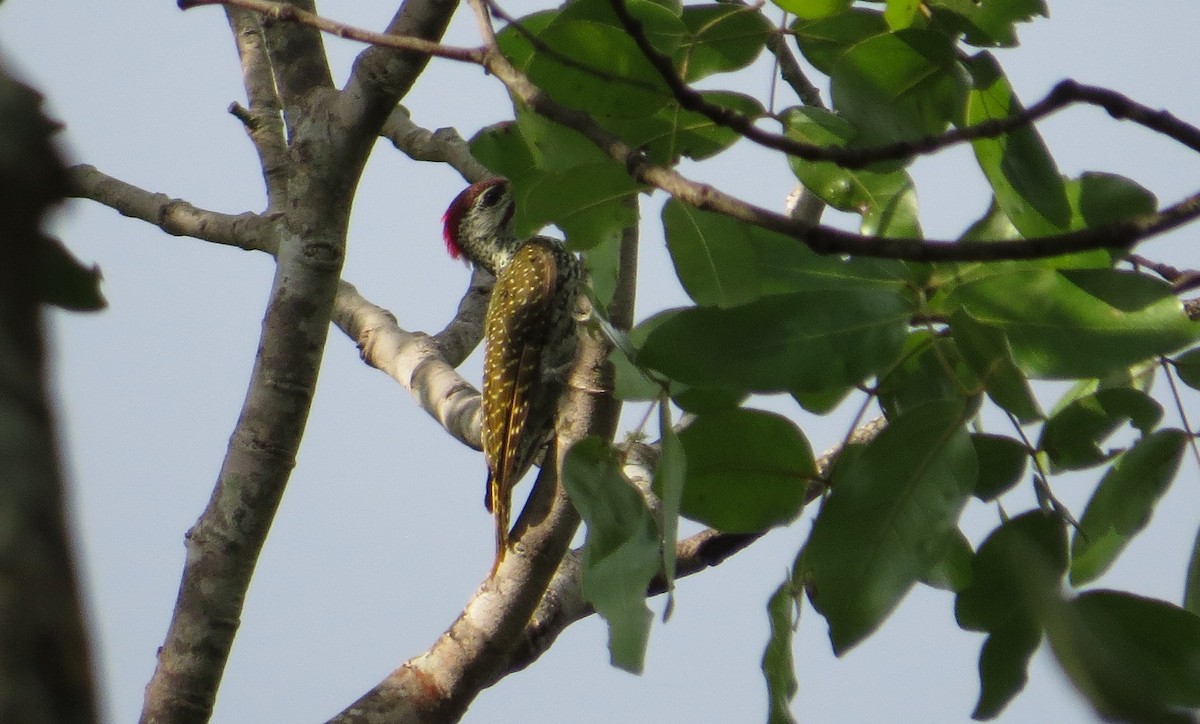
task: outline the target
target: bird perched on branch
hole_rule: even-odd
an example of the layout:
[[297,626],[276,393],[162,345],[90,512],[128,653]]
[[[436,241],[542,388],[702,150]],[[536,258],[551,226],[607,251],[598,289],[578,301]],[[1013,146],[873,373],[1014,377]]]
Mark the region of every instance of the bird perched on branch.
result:
[[576,308],[582,276],[578,259],[564,248],[562,241],[542,236],[518,240],[512,227],[515,204],[511,184],[504,178],[493,178],[472,184],[455,198],[443,217],[445,243],[452,258],[463,257],[496,276],[484,323],[485,358],[482,391],[482,444],[488,471],[485,507],[494,515],[496,531],[496,567],[503,560],[508,547],[511,490],[542,452],[551,434],[559,400],[577,348]]

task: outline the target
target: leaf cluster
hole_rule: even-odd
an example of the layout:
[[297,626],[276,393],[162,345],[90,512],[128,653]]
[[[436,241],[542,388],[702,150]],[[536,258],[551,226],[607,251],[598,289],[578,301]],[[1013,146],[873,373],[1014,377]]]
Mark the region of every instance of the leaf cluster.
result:
[[[654,479],[665,506],[655,510],[625,482],[613,450],[593,440],[574,448],[564,481],[588,523],[584,592],[611,624],[614,662],[637,671],[651,620],[641,598],[655,572],[671,580],[678,514],[730,535],[759,532],[795,521],[813,497],[821,497],[812,530],[770,607],[773,636],[764,660],[774,720],[784,721],[795,685],[787,643],[802,594],[825,619],[835,652],[845,652],[873,633],[915,584],[953,590],[959,625],[986,634],[980,656],[979,719],[994,716],[1021,690],[1032,651],[1046,638],[1067,673],[1103,716],[1163,719],[1200,704],[1200,674],[1187,649],[1200,633],[1194,573],[1185,608],[1116,591],[1072,591],[1098,579],[1145,526],[1179,467],[1191,433],[1163,425],[1163,409],[1146,391],[1161,368],[1200,388],[1200,325],[1189,319],[1170,284],[1099,250],[1029,261],[931,264],[819,255],[793,238],[672,200],[662,210],[661,223],[677,276],[694,304],[653,314],[621,341],[613,355],[620,397],[660,404],[662,455]],[[628,0],[623,7],[684,84],[705,80],[704,99],[807,144],[850,149],[910,141],[1019,115],[1024,109],[990,48],[1016,45],[1018,25],[1047,12],[1041,0],[855,3],[848,0],[775,0],[796,18],[782,33],[757,8],[731,3],[685,6],[670,0]],[[592,119],[660,165],[703,161],[726,151],[742,137],[728,126],[687,107],[605,0],[578,0],[513,22],[498,36],[501,49],[543,92]],[[471,142],[474,154],[515,183],[524,232],[555,222],[598,269],[614,254],[621,230],[637,221],[638,183],[577,131],[553,124],[516,101],[514,121],[487,129]],[[1064,178],[1034,125],[971,141],[978,170],[992,192],[987,212],[958,236],[963,245],[1076,232],[1154,212],[1157,199],[1136,181],[1099,170]],[[863,236],[923,237],[910,160],[887,160],[857,168],[788,156],[797,183],[830,207],[856,215]],[[796,106],[777,113],[737,89],[736,75],[776,41],[794,44],[810,68],[827,78],[832,107]],[[888,424],[875,438],[843,446],[833,465],[819,472],[805,433],[787,416],[746,406],[762,396],[777,396],[808,412],[825,415],[846,401],[879,407]],[[1052,493],[1057,474],[1094,470],[1096,488],[1077,525]],[[998,504],[999,524],[976,548],[958,526],[971,499]],[[1010,517],[1002,503],[1023,482],[1033,489],[1041,505]],[[1075,386],[1054,402],[1038,380],[1070,380]],[[690,413],[681,430],[670,425],[672,406]]]

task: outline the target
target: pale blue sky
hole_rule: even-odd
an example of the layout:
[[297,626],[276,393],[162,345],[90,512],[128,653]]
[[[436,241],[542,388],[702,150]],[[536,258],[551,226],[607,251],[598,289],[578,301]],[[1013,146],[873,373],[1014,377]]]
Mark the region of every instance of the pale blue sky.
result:
[[[245,390],[271,276],[269,258],[161,233],[92,203],[76,202],[59,214],[54,228],[81,258],[101,265],[110,308],[99,315],[53,315],[54,380],[71,488],[72,512],[109,721],[135,721],[174,600],[183,558],[182,536],[206,504]],[[354,345],[334,329],[300,458],[257,570],[213,720],[223,723],[324,720],[437,638],[472,594],[491,562],[491,522],[482,507],[483,461],[442,433],[393,381],[360,363]],[[71,158],[143,187],[228,213],[260,209],[264,201],[256,157],[227,104],[244,100],[234,46],[219,8],[180,12],[171,1],[7,0],[0,7],[0,49],[48,98]],[[811,513],[713,571],[681,582],[674,619],[655,625],[643,677],[608,668],[604,628],[594,618],[570,628],[540,662],[481,694],[466,722],[751,722],[764,720],[765,694],[758,666],[766,636],[765,604],[807,531]],[[840,661],[830,655],[823,621],[806,606],[794,650],[801,685],[794,708],[802,721],[967,721],[977,695],[976,661],[982,637],[954,626],[950,594],[917,588],[878,633]],[[1200,5],[1193,2],[1108,3],[1051,1],[1052,18],[1021,28],[1023,48],[998,54],[1021,96],[1031,103],[1063,76],[1110,87],[1200,124],[1195,28],[1200,27]],[[439,330],[454,310],[468,274],[442,250],[438,219],[463,182],[448,168],[412,162],[382,143],[370,162],[356,203],[344,276],[411,329]],[[1178,147],[1092,109],[1062,113],[1041,128],[1064,173],[1103,169],[1132,176],[1168,203],[1200,188],[1200,163]],[[1150,528],[1100,584],[1179,601],[1187,557],[1200,513],[1200,478],[1190,457]],[[511,113],[501,87],[476,67],[436,61],[405,103],[426,127],[456,126],[466,135]],[[954,235],[986,208],[986,189],[964,148],[915,167],[926,233]],[[794,182],[782,161],[749,151],[685,171],[764,205],[778,207]],[[1090,717],[1043,652],[1033,662],[1030,685],[1001,721],[1090,721]],[[683,300],[655,226],[660,197],[647,203],[639,318]],[[1199,267],[1194,226],[1143,246],[1140,252],[1184,267]],[[395,9],[388,2],[326,3],[326,13],[377,30]],[[817,451],[841,439],[848,417],[799,419]],[[963,524],[975,541],[997,522],[993,508],[974,504]],[[474,45],[474,20],[463,10],[456,18],[448,41]],[[1079,513],[1091,483],[1058,483],[1057,493]],[[340,84],[358,47],[330,38]],[[738,80],[745,93],[766,90],[765,64]],[[477,380],[480,364],[473,358],[463,373]],[[514,15],[541,5],[509,2]]]

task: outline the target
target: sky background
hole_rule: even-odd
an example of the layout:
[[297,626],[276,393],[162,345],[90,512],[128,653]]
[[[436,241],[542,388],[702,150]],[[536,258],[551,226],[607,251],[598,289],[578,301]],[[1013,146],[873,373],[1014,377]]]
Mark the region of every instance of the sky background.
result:
[[[269,257],[166,234],[88,201],[66,204],[52,226],[80,258],[101,266],[109,309],[96,315],[51,315],[53,382],[68,472],[71,521],[82,569],[105,712],[110,722],[134,721],[171,613],[183,561],[183,537],[209,498],[248,380],[273,271]],[[221,723],[325,720],[435,640],[472,595],[492,561],[492,527],[482,505],[483,459],[446,436],[391,379],[361,363],[353,343],[333,328],[304,444],[253,581],[213,718]],[[67,125],[61,137],[69,157],[141,187],[224,212],[258,211],[265,203],[256,155],[227,105],[245,100],[234,46],[220,8],[181,11],[167,1],[8,0],[0,6],[0,49],[9,68],[47,94],[49,113]],[[809,512],[713,571],[681,581],[673,620],[655,624],[642,677],[609,668],[603,625],[595,618],[570,627],[541,661],[480,694],[464,722],[751,722],[765,719],[766,703],[759,662],[768,631],[764,606],[808,531]],[[840,660],[831,657],[824,622],[806,605],[794,648],[800,689],[793,708],[801,721],[968,721],[978,693],[976,664],[982,637],[954,626],[952,594],[917,587],[875,635]],[[1051,2],[1051,17],[1020,28],[1022,48],[997,52],[1020,97],[1030,104],[1064,76],[1109,87],[1200,124],[1196,79],[1200,4],[1187,0],[1123,3]],[[414,162],[381,142],[366,170],[355,205],[344,275],[370,300],[393,311],[406,329],[437,331],[452,316],[469,274],[446,257],[440,241],[440,214],[464,183],[450,168]],[[1039,127],[1065,175],[1098,169],[1132,176],[1168,204],[1200,188],[1200,162],[1182,148],[1093,108],[1059,114]],[[1149,528],[1098,584],[1180,602],[1187,559],[1200,517],[1200,477],[1191,454]],[[436,60],[405,101],[418,125],[456,127],[465,135],[512,114],[503,89],[477,67]],[[954,236],[986,209],[988,192],[968,149],[959,148],[915,165],[924,229],[931,236]],[[778,208],[795,182],[782,159],[740,146],[738,152],[682,171],[760,204]],[[1089,721],[1093,719],[1043,650],[1031,665],[1031,681],[1000,721]],[[661,193],[645,201],[638,319],[686,300],[669,265],[657,220]],[[1140,247],[1141,254],[1182,267],[1198,268],[1194,225]],[[360,0],[321,8],[333,18],[380,30],[395,10],[390,2]],[[841,440],[850,422],[847,412],[826,419],[795,415],[818,452]],[[1057,495],[1080,514],[1095,476],[1052,480]],[[995,509],[975,502],[965,512],[963,528],[976,544],[997,522]],[[359,45],[327,37],[337,83],[342,83]],[[764,59],[737,80],[738,89],[764,97],[771,68]],[[464,7],[454,19],[447,43],[476,45],[474,20]],[[503,7],[517,15],[545,6],[513,0]],[[468,379],[479,380],[478,353],[462,369]],[[1006,505],[1013,514],[1032,504],[1029,496]],[[764,400],[764,407],[795,412],[783,401]],[[626,430],[644,409],[628,410]],[[1166,424],[1179,424],[1169,403]]]

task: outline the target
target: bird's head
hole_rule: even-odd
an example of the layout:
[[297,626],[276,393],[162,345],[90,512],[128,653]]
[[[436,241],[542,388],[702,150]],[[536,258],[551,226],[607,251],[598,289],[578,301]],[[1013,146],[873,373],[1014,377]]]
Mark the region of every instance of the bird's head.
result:
[[449,206],[443,217],[443,235],[447,250],[453,259],[462,257],[494,273],[508,255],[512,254],[516,246],[511,224],[515,208],[511,184],[505,178],[491,178],[473,184],[461,192]]

